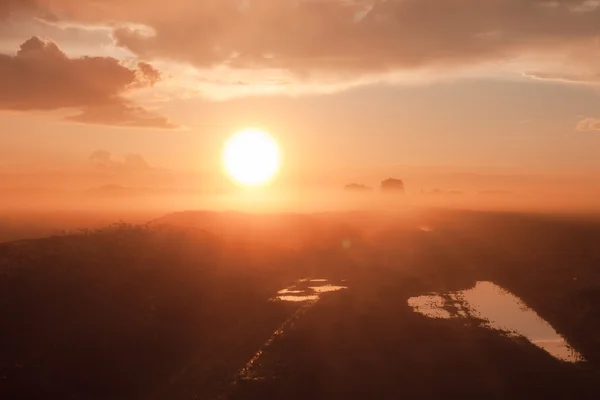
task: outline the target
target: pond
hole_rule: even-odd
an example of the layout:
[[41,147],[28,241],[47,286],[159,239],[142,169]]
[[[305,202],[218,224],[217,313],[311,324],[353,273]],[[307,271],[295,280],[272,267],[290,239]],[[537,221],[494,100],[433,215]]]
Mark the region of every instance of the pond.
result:
[[509,336],[517,336],[525,338],[557,359],[568,362],[576,362],[583,361],[583,357],[569,345],[565,338],[558,334],[553,327],[533,310],[525,305],[518,297],[490,281],[477,282],[473,288],[458,292],[436,293],[410,298],[407,303],[416,311],[431,318],[447,319],[452,318],[465,318],[474,317],[484,321],[483,326],[503,331]]

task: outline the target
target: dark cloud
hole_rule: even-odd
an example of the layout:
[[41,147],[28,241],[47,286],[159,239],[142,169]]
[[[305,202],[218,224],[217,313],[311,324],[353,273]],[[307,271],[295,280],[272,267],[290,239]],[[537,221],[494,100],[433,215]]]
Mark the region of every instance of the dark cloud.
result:
[[116,59],[108,57],[93,57],[69,58],[55,43],[32,37],[21,45],[15,56],[0,55],[0,109],[9,110],[53,110],[71,108],[81,109],[82,113],[68,119],[89,123],[113,125],[165,128],[171,129],[176,127],[166,119],[131,103],[123,97],[129,91],[136,88],[153,86],[160,78],[160,73],[147,63],[140,63],[137,68],[126,67]]
[[149,64],[145,62],[138,62],[138,82],[143,86],[152,86],[159,82],[162,78],[161,73]]
[[0,84],[3,89],[0,93],[0,108],[14,110],[51,109],[112,104],[132,85],[136,83],[136,71],[121,65],[118,60],[111,58],[90,57],[73,59],[68,58],[54,42],[45,42],[35,36],[21,45],[20,49],[15,56],[0,55]]

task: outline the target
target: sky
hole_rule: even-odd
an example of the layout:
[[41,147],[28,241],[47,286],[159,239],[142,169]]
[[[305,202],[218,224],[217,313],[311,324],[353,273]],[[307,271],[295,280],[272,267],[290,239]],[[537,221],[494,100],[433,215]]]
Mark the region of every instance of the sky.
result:
[[284,163],[278,182],[289,186],[318,185],[342,186],[352,180],[373,185],[390,175],[409,180],[415,189],[517,189],[535,182],[580,182],[583,188],[598,184],[600,175],[600,1],[562,0],[135,0],[0,0],[0,178],[6,187],[62,183],[85,190],[103,184],[204,189],[220,179],[220,150],[228,137],[242,128],[261,128],[271,133],[281,145]]

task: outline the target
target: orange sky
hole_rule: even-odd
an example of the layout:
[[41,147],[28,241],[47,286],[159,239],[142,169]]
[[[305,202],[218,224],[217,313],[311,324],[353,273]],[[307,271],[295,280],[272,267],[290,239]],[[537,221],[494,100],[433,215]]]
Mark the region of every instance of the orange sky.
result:
[[[560,185],[584,190],[600,183],[600,2],[587,0],[170,0],[0,0],[0,188],[52,185],[85,191],[108,183],[166,190],[213,190],[222,184],[219,160],[222,143],[236,130],[252,127],[264,128],[277,138],[284,152],[284,165],[277,184],[288,187],[317,186],[337,187],[354,180],[374,186],[382,179],[394,175],[407,180],[413,190],[519,190]],[[103,169],[89,157],[100,149],[110,153]]]

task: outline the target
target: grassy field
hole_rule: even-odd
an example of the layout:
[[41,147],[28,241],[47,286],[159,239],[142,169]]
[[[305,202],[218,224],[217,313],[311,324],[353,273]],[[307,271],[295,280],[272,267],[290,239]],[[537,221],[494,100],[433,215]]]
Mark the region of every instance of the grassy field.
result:
[[[596,398],[600,385],[600,219],[594,216],[565,216],[432,210],[390,213],[371,212],[258,215],[235,213],[189,212],[169,215],[142,225],[119,224],[100,229],[0,244],[0,398],[142,399],[389,398],[449,398],[455,396],[497,398]],[[517,295],[568,340],[588,361],[577,365],[560,362],[527,341],[511,339],[471,321],[429,319],[411,310],[406,299],[429,292],[468,289],[481,280],[490,280]],[[271,300],[276,293],[303,278],[320,278],[343,283],[348,289],[325,295],[290,324],[262,354],[258,366],[262,380],[239,379],[239,372],[281,325],[304,305]]]

